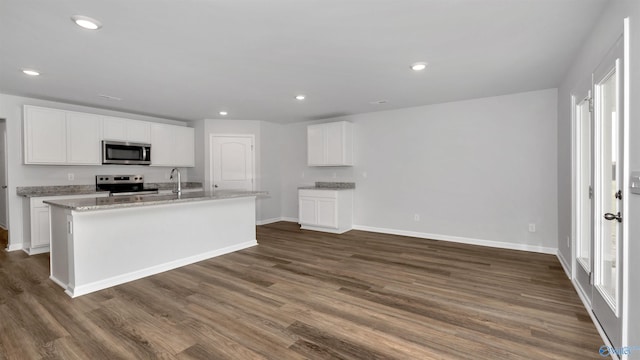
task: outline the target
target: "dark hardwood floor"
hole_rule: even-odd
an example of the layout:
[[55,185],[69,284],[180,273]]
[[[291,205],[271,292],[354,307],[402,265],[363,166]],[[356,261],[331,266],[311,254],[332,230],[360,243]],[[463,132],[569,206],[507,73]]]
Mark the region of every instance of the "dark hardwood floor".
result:
[[0,359],[406,359],[599,359],[598,350],[602,343],[590,318],[554,256],[355,231],[338,235],[299,230],[297,224],[278,223],[258,227],[258,246],[73,299],[64,294],[63,290],[48,279],[49,263],[47,254],[30,256],[21,251],[0,253]]

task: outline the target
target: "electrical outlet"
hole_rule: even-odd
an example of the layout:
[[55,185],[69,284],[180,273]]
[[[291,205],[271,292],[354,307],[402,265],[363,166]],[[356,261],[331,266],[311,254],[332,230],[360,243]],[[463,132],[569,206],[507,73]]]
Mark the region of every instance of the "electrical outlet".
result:
[[414,216],[414,221],[419,222],[420,220],[420,215],[417,213],[415,213]]
[[367,172],[363,172],[362,175],[363,178],[367,178]]
[[75,177],[73,173],[68,173],[67,176],[69,181],[74,181]]
[[536,232],[536,224],[532,223],[531,222],[528,226],[528,228],[529,232],[534,233]]
[[305,172],[302,172],[301,174],[301,178],[305,178]]
[[335,179],[337,178],[337,173],[334,172],[332,175],[332,178]]

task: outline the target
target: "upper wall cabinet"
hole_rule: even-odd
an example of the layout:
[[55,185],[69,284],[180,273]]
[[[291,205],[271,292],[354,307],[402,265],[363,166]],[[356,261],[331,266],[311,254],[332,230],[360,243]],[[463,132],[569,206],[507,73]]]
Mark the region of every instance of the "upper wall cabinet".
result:
[[353,166],[353,127],[352,123],[344,121],[335,122],[308,126],[307,130],[308,152],[308,166]]
[[195,137],[194,128],[152,123],[151,128],[152,162],[151,166],[191,167],[195,166]]
[[100,164],[100,144],[102,124],[100,116],[96,115],[30,106],[24,106],[24,164],[49,164],[72,165],[95,165]]
[[67,134],[67,164],[82,165],[101,165],[101,151],[100,142],[102,135],[102,120],[100,116],[91,114],[71,112],[67,112],[66,126]]
[[111,140],[142,143],[151,143],[150,124],[149,122],[113,117],[104,117],[103,130],[103,138],[106,140]]
[[102,165],[101,140],[111,140],[152,144],[152,166],[189,167],[195,166],[195,140],[193,128],[106,116],[26,105],[24,105],[24,164],[69,165]]

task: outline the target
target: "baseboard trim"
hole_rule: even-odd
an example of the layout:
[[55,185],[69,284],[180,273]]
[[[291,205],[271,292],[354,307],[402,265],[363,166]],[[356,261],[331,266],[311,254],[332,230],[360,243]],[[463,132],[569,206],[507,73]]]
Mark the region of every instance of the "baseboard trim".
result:
[[22,250],[26,252],[29,255],[35,255],[39,254],[48,253],[50,252],[50,246],[42,246],[44,247],[30,248],[23,248]]
[[17,243],[19,244],[8,244],[6,251],[10,252],[11,251],[23,250],[23,244],[21,243]]
[[560,251],[558,249],[556,256],[558,259],[565,273],[570,280],[572,280],[572,275],[569,265],[568,267],[568,263]]
[[342,234],[353,229],[350,228],[344,229],[337,229],[321,227],[306,225],[301,225],[301,229],[306,230],[316,231],[337,234]]
[[298,222],[298,219],[294,218],[284,217],[277,217],[279,218],[275,218],[260,220],[256,221],[256,225],[260,226],[261,225],[265,225],[273,223],[282,221],[291,222]]
[[559,250],[556,248],[545,247],[526,244],[518,244],[487,240],[453,236],[438,234],[434,234],[410,231],[385,228],[372,227],[360,225],[354,225],[352,229],[358,230],[389,234],[437,240],[474,245],[484,246],[498,248],[525,251],[556,255]]
[[200,254],[177,260],[140,270],[98,281],[78,286],[74,286],[67,284],[61,284],[55,280],[53,281],[66,288],[65,293],[71,297],[76,297],[139,279],[191,264],[208,259],[244,249],[258,245],[255,239],[249,241]]

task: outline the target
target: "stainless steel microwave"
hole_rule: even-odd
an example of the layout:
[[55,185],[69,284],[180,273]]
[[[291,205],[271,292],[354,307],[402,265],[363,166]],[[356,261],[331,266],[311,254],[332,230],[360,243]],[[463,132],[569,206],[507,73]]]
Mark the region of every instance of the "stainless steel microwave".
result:
[[111,141],[104,140],[102,143],[102,164],[109,164],[140,165],[151,165],[151,144]]

